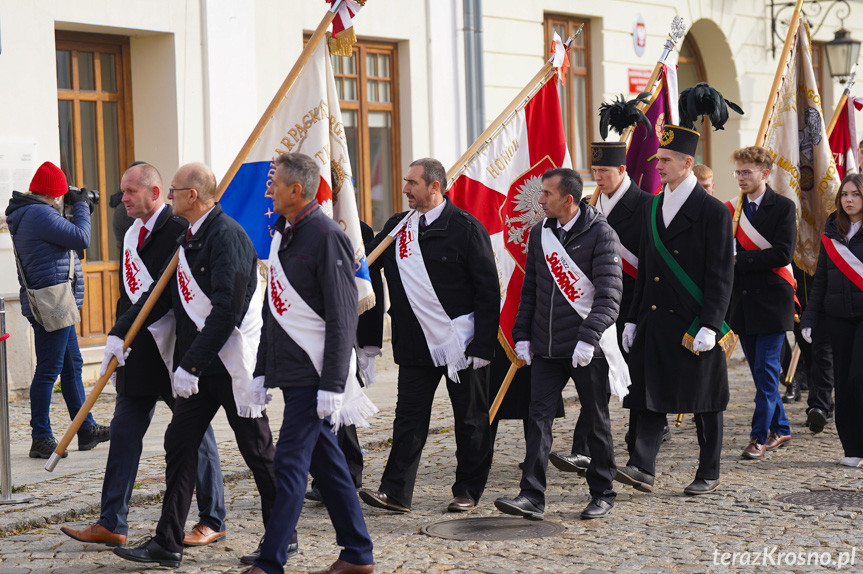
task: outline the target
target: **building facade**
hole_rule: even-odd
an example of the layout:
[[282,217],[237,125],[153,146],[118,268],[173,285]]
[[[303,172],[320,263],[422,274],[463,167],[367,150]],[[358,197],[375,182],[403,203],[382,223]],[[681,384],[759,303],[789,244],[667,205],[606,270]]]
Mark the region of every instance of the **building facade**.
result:
[[[714,2],[710,0],[627,1],[537,0],[532,2],[464,0],[369,0],[354,22],[359,40],[351,57],[334,57],[334,68],[349,143],[361,217],[378,229],[391,214],[402,209],[401,178],[409,162],[418,157],[437,156],[446,166],[455,162],[477,133],[496,117],[545,63],[554,31],[565,38],[583,26],[572,50],[566,84],[559,88],[573,165],[589,179],[588,143],[599,138],[597,106],[621,93],[630,98],[653,68],[676,15],[683,17],[687,32],[668,61],[678,64],[680,90],[705,80],[746,111],[742,118],[733,114],[723,131],[705,133],[698,158],[715,169],[717,195],[726,200],[737,193],[729,156],[733,149],[754,143],[775,71],[783,38],[772,39],[770,0]],[[118,286],[119,250],[108,199],[117,190],[121,174],[132,161],[145,160],[159,168],[167,185],[177,167],[191,161],[203,161],[223,176],[325,13],[320,0],[0,0],[0,203],[7,205],[12,189],[24,191],[40,162],[50,160],[63,168],[71,185],[99,189],[102,197],[94,214],[91,245],[84,265],[87,294],[79,335],[87,363],[100,362],[105,337],[113,322]],[[6,301],[10,384],[14,391],[27,389],[34,366],[31,331],[20,311],[11,241],[5,229],[0,234],[0,292]],[[824,25],[813,35],[815,60],[820,74],[824,112],[829,121],[842,87],[830,79],[819,44],[831,39],[841,16],[854,37],[863,39],[863,4],[851,1],[849,10],[824,15]]]

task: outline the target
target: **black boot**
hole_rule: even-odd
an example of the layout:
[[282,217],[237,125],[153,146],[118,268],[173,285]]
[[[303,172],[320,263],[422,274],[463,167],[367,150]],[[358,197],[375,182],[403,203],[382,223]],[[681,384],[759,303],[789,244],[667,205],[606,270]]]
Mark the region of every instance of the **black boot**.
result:
[[782,397],[783,403],[787,403],[796,402],[801,400],[801,392],[799,382],[796,376],[791,385],[786,386],[786,390]]

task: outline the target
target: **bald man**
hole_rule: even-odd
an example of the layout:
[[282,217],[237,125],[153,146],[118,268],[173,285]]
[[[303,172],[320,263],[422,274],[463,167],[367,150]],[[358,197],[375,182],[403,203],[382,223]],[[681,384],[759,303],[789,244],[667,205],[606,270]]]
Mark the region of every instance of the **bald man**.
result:
[[[119,557],[138,562],[156,562],[163,566],[178,567],[182,559],[184,528],[194,489],[198,447],[210,422],[220,407],[224,409],[242,456],[252,472],[261,498],[264,526],[269,520],[276,493],[273,459],[275,451],[266,412],[266,396],[252,391],[252,373],[261,330],[262,299],[258,291],[257,259],[253,244],[239,224],[223,212],[216,200],[216,182],[212,171],[204,164],[192,163],[181,167],[173,177],[168,196],[173,202],[174,213],[189,222],[189,227],[179,239],[179,263],[173,280],[154,306],[148,322],[156,320],[172,310],[176,318],[176,342],[172,391],[177,397],[172,420],[165,434],[166,462],[166,487],[161,517],[154,536],[136,547],[114,548]],[[150,289],[115,323],[106,346],[106,360],[113,356],[123,363],[122,345],[117,346],[117,340],[123,338],[151,293]],[[288,550],[296,552],[296,538]]]

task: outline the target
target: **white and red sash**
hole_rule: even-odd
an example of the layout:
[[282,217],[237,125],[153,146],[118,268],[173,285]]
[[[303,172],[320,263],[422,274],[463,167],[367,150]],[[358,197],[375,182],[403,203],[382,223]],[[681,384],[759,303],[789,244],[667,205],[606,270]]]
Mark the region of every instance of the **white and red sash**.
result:
[[[122,261],[123,271],[121,275],[125,292],[133,304],[137,303],[143,293],[147,292],[154,281],[137,250],[138,237],[143,224],[140,219],[135,219],[133,223],[124,236]],[[173,357],[176,338],[176,328],[174,310],[170,310],[162,317],[147,328],[153,337],[162,358],[171,376],[173,375]]]
[[[259,294],[256,281],[256,287],[240,326],[234,328],[227,341],[217,353],[232,379],[232,389],[239,416],[246,418],[260,418],[267,405],[256,404],[252,396],[251,388],[262,324],[262,298]],[[203,329],[207,318],[212,311],[212,303],[197,283],[189,267],[185,254],[185,246],[179,249],[179,261],[176,274],[181,302],[186,313],[196,326],[199,332]]]
[[[592,282],[573,261],[554,232],[544,224],[548,220],[543,220],[541,239],[544,257],[554,282],[572,308],[584,319],[589,315],[594,301],[595,288]],[[613,322],[602,334],[599,345],[609,366],[609,384],[611,394],[622,399],[627,395],[631,381],[629,371],[618,344],[616,326]]]
[[[320,377],[324,360],[326,323],[302,298],[292,286],[284,270],[278,255],[282,234],[275,231],[271,243],[268,264],[269,269],[268,278],[267,300],[272,315],[283,330],[307,353]],[[370,426],[365,418],[378,412],[377,408],[365,395],[358,382],[356,374],[356,351],[352,349],[341,409],[331,416],[330,420],[334,434],[343,425]]]
[[[736,239],[746,251],[764,250],[772,247],[772,244],[757,231],[745,213],[741,213],[739,220]],[[796,294],[797,283],[793,275],[792,265],[788,264],[786,266],[772,269],[770,270],[788,282]],[[736,207],[730,201],[725,203],[730,209],[733,217]]]
[[622,265],[623,271],[633,279],[637,278],[638,262],[637,256],[630,251],[620,242],[620,249],[622,260]]
[[822,237],[822,244],[830,259],[842,273],[846,277],[859,289],[863,291],[863,261],[857,258],[846,245],[823,234]]
[[422,329],[434,365],[447,367],[449,379],[459,383],[458,371],[468,367],[468,362],[465,352],[474,336],[474,313],[451,319],[443,308],[435,292],[427,271],[420,246],[418,229],[419,215],[416,211],[411,211],[389,235],[395,240],[396,259],[402,283],[412,309]]

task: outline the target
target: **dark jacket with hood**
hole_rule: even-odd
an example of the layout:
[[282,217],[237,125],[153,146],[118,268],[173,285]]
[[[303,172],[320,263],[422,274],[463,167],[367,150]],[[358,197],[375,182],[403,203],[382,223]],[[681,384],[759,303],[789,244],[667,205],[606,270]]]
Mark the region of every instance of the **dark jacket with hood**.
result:
[[[69,251],[73,251],[75,270],[72,285],[79,311],[83,304],[85,288],[80,262],[76,252],[89,248],[91,228],[89,206],[84,200],[73,204],[73,222],[68,221],[52,206],[35,195],[14,191],[6,212],[8,225],[26,278],[27,286],[31,289],[46,288],[69,280]],[[32,320],[32,314],[22,278],[18,272],[21,308],[24,316]]]
[[618,237],[603,215],[583,200],[579,206],[580,214],[568,233],[564,243],[568,255],[594,285],[595,294],[590,313],[584,319],[574,310],[556,285],[545,260],[541,238],[543,227],[557,230],[557,219],[547,219],[535,225],[530,232],[524,279],[518,313],[513,330],[513,341],[531,341],[533,353],[541,357],[571,359],[577,342],[582,341],[595,347],[595,356],[601,356],[599,340],[606,329],[615,323],[619,313],[622,294],[622,269]]

